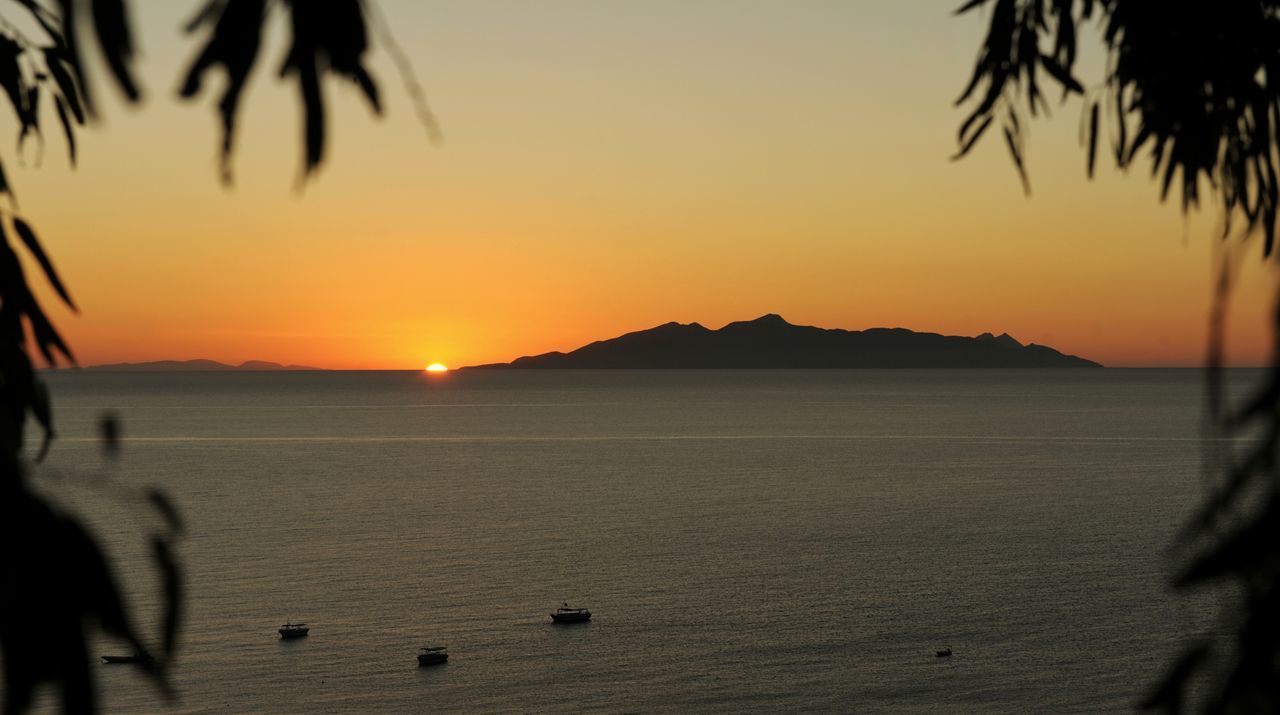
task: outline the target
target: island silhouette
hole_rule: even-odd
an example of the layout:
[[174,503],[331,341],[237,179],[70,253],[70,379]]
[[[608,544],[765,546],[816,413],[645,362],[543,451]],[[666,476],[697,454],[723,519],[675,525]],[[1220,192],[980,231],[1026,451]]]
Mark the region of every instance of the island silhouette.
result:
[[733,322],[713,331],[697,323],[684,324],[673,322],[589,344],[567,353],[553,352],[518,358],[510,362],[471,366],[463,369],[666,369],[696,368],[725,369],[821,368],[1068,368],[1103,367],[1097,362],[1060,352],[1047,346],[1021,343],[1006,333],[997,336],[987,332],[975,337],[951,336],[898,328],[875,328],[859,331],[796,325],[773,313],[752,320]]
[[82,368],[86,370],[114,372],[145,372],[158,371],[191,372],[244,371],[318,371],[324,368],[303,365],[285,364],[258,360],[252,360],[234,365],[206,359],[194,359],[190,360],[166,360],[130,363],[118,363],[94,365]]

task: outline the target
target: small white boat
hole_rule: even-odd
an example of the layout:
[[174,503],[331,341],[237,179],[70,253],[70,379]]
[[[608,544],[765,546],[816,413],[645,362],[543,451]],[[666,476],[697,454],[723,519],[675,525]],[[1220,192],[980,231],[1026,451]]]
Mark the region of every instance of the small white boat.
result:
[[286,623],[278,629],[281,639],[294,639],[307,636],[309,632],[309,627],[304,623]]
[[447,647],[437,646],[435,647],[427,647],[421,648],[421,652],[417,656],[419,666],[427,666],[447,663],[448,659]]
[[550,615],[554,623],[575,623],[586,622],[591,619],[591,613],[588,609],[582,608],[571,608],[565,603]]

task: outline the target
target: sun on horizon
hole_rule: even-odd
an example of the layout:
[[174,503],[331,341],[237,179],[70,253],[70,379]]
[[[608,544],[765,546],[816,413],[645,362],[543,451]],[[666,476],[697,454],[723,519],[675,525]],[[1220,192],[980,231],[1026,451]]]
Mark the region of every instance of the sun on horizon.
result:
[[425,369],[426,372],[437,373],[441,373],[446,372],[450,369],[447,366],[441,363],[430,363]]

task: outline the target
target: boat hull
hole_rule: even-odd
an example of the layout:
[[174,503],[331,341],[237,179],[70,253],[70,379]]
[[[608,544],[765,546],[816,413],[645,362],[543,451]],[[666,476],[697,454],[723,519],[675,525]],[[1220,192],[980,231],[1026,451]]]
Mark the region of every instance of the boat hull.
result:
[[448,661],[448,654],[419,654],[417,658],[419,666],[428,666],[444,664]]
[[141,656],[137,655],[131,656],[109,656],[105,655],[100,657],[104,664],[144,664],[149,662],[153,659],[148,656]]
[[590,621],[591,616],[588,612],[587,614],[551,614],[552,621],[555,623],[581,623]]
[[281,639],[296,639],[308,636],[309,630],[305,629],[301,630],[292,630],[280,629],[279,632]]

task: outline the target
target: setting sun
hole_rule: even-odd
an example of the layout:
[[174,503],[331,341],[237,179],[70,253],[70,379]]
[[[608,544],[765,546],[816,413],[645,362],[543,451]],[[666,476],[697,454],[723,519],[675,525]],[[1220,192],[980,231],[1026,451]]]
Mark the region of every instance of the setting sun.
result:
[[443,364],[439,363],[433,363],[424,368],[428,372],[438,373],[443,372],[447,372],[449,368]]

